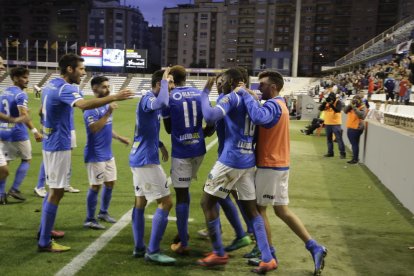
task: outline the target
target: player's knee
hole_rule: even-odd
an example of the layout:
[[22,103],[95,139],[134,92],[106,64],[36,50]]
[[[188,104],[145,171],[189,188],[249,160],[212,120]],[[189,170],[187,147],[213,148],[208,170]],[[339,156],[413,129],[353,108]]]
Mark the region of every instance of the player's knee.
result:
[[26,162],[30,164],[31,163],[31,159],[22,159],[21,162],[23,162],[21,163]]
[[90,185],[90,189],[94,191],[95,192],[99,192],[100,188],[100,185]]
[[3,180],[9,176],[9,170],[7,166],[3,166],[1,167],[0,168],[0,180]]
[[274,211],[276,215],[277,216],[282,219],[288,217],[289,213],[289,211],[287,207],[288,206],[274,206]]
[[165,211],[170,211],[172,209],[173,205],[172,201],[170,196],[169,196],[162,198],[159,202],[159,208],[163,209]]

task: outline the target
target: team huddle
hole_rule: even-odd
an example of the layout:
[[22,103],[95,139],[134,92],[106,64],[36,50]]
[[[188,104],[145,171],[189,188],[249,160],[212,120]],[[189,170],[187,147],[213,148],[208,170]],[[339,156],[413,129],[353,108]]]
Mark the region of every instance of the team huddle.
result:
[[[191,193],[190,188],[206,153],[205,137],[211,136],[216,132],[218,140],[218,157],[205,182],[201,203],[206,223],[206,229],[199,232],[209,237],[212,245],[212,251],[196,262],[201,266],[225,265],[229,260],[228,252],[250,245],[255,238],[256,244],[250,253],[245,254],[249,264],[255,266],[253,272],[261,274],[277,269],[278,262],[272,240],[270,225],[266,210],[268,205],[273,206],[274,211],[305,244],[314,261],[314,275],[321,275],[327,249],[313,240],[302,222],[289,208],[288,186],[290,155],[289,130],[289,113],[284,100],[279,94],[283,86],[283,78],[278,72],[264,71],[259,74],[259,89],[262,94],[262,105],[255,94],[248,89],[248,74],[241,68],[231,68],[214,78],[209,78],[203,91],[186,86],[186,72],[184,67],[178,65],[153,73],[151,83],[152,89],[143,95],[137,106],[134,136],[129,158],[135,193],[135,203],[132,213],[132,226],[134,242],[133,256],[157,263],[171,265],[177,260],[161,252],[160,244],[168,223],[168,216],[173,204],[166,175],[160,164],[159,150],[164,161],[168,161],[168,151],[159,138],[161,117],[166,131],[171,137],[171,180],[176,196],[175,206],[178,233],[171,245],[171,251],[178,255],[188,255],[191,251],[188,227]],[[108,78],[101,76],[95,77],[90,81],[95,98],[86,100],[77,86],[86,73],[82,58],[73,54],[63,55],[59,62],[61,77],[53,79],[42,89],[41,104],[42,132],[38,131],[28,117],[27,106],[27,95],[23,90],[28,81],[28,72],[17,68],[12,70],[11,75],[14,85],[1,95],[0,136],[2,149],[0,153],[0,203],[7,201],[5,186],[7,175],[7,162],[19,154],[22,160],[9,194],[19,196],[19,188],[28,170],[31,157],[31,149],[27,128],[35,135],[36,142],[43,141],[43,161],[45,180],[50,189],[43,202],[41,221],[38,233],[38,251],[43,252],[66,252],[71,248],[57,243],[52,238],[64,235],[53,228],[56,214],[71,172],[71,130],[73,126],[73,108],[77,107],[84,111],[83,115],[87,134],[84,156],[90,186],[87,195],[87,215],[83,226],[94,229],[105,229],[95,217],[99,190],[102,185],[101,205],[97,218],[112,223],[117,221],[109,215],[108,211],[117,174],[115,160],[112,153],[112,139],[116,139],[127,145],[131,144],[128,138],[118,135],[112,128],[112,113],[118,106],[113,102],[131,99],[135,94],[129,90],[123,90],[115,94],[110,94]],[[223,246],[219,213],[221,208],[235,232],[235,238],[229,246]],[[157,208],[153,216],[149,242],[144,241],[145,209],[149,201],[157,202]],[[219,96],[214,106],[210,104],[209,95],[215,82]],[[245,232],[239,217],[239,211],[247,227]]]

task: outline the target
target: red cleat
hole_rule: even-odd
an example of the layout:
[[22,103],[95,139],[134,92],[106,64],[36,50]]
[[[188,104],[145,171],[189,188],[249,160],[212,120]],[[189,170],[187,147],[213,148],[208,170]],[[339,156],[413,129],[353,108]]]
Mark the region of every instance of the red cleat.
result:
[[226,252],[224,255],[225,256],[220,256],[215,253],[211,253],[206,257],[202,259],[200,259],[196,262],[201,266],[205,266],[208,267],[212,266],[223,265],[227,264],[229,258]]
[[272,261],[266,263],[262,261],[260,263],[258,267],[252,270],[252,272],[259,274],[265,274],[270,271],[275,270],[277,269],[278,265],[275,259],[270,260]]

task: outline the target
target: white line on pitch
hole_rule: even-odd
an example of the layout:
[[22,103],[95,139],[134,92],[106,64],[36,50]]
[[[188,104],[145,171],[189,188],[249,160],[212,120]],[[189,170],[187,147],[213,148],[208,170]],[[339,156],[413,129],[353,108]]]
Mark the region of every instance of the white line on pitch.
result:
[[[71,276],[76,274],[84,266],[102,249],[121,231],[128,225],[131,219],[132,209],[131,209],[121,217],[122,218],[106,231],[91,244],[86,248],[59,271],[54,275],[59,276]],[[219,140],[216,138],[205,147],[208,152]]]

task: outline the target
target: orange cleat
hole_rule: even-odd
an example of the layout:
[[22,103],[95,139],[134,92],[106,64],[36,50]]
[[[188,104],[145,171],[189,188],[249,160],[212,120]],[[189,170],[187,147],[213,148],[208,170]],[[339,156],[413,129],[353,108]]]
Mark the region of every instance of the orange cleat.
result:
[[266,263],[262,261],[260,263],[258,267],[252,270],[252,272],[259,274],[265,274],[270,271],[275,270],[277,269],[278,265],[275,259],[270,260],[272,261]]
[[220,256],[215,253],[211,253],[206,257],[202,259],[200,259],[196,262],[201,266],[209,267],[211,266],[224,265],[228,263],[228,260],[229,258],[226,252],[224,255],[225,256]]
[[171,250],[177,254],[184,255],[188,255],[190,251],[190,248],[187,246],[185,246],[185,247],[181,245],[181,242],[177,242],[179,243],[175,243],[171,244]]

